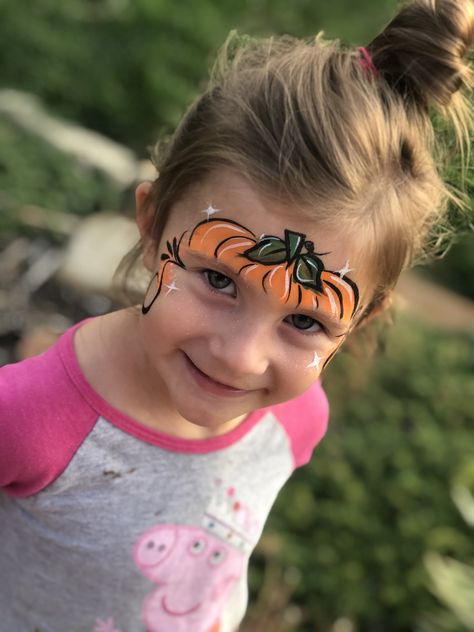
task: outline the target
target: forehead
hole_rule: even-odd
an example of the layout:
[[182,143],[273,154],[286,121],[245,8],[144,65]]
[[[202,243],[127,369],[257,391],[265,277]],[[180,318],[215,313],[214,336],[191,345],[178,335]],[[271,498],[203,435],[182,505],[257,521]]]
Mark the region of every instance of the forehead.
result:
[[[360,295],[368,294],[371,275],[362,253],[353,239],[344,235],[342,230],[329,230],[318,225],[317,209],[309,209],[267,193],[263,193],[246,179],[230,171],[222,170],[212,174],[204,181],[191,188],[173,209],[165,234],[167,239],[175,236],[179,237],[184,231],[193,231],[202,221],[219,220],[234,222],[255,235],[257,241],[270,235],[285,241],[285,236],[288,232],[301,235],[303,244],[309,243],[327,271],[336,272],[342,271],[343,275],[356,284]],[[308,249],[304,248],[300,252],[308,254]]]

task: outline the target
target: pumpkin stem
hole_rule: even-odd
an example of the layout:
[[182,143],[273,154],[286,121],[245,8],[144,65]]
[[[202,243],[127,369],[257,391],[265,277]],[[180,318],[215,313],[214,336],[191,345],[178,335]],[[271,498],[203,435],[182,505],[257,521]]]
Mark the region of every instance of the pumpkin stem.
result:
[[305,244],[305,235],[301,233],[294,232],[287,229],[286,228],[284,232],[285,236],[285,244],[287,256],[287,260],[290,265],[296,258],[297,258]]

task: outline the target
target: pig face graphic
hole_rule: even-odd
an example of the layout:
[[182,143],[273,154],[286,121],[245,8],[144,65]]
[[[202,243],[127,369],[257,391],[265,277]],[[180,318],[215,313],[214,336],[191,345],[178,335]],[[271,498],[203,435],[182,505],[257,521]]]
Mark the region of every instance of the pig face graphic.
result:
[[134,551],[134,561],[144,576],[157,584],[157,588],[145,601],[142,613],[148,632],[208,632],[217,624],[222,606],[243,571],[243,554],[220,539],[200,527],[167,525],[160,525],[150,529],[141,536],[136,543]]

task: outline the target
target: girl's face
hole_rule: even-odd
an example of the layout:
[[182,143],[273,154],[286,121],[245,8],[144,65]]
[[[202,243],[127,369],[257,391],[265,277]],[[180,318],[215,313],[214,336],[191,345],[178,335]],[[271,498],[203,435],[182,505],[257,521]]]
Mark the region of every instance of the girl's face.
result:
[[[151,382],[164,405],[192,424],[215,429],[257,409],[292,399],[304,392],[319,376],[324,366],[343,342],[368,294],[368,283],[358,269],[359,256],[352,245],[325,231],[320,231],[297,207],[260,195],[247,181],[230,171],[219,171],[191,191],[175,205],[158,248],[154,248],[146,233],[146,211],[138,214],[145,250],[145,265],[154,275],[145,298],[140,324],[140,334]],[[146,184],[137,189],[137,205],[141,207],[147,192]]]

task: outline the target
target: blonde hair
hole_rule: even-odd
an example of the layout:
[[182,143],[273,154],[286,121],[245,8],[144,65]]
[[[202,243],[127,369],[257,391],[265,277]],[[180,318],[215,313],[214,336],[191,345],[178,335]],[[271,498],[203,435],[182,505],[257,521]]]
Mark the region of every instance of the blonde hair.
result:
[[[230,167],[266,193],[297,203],[314,217],[316,225],[330,227],[358,239],[366,252],[370,253],[372,270],[376,271],[376,288],[366,314],[389,294],[402,271],[428,252],[432,237],[445,216],[449,200],[458,199],[440,177],[442,149],[435,136],[431,121],[434,112],[451,124],[459,152],[468,144],[472,122],[467,94],[472,88],[473,74],[465,58],[474,36],[474,0],[415,0],[404,5],[386,27],[366,48],[376,70],[366,63],[358,50],[346,48],[336,41],[305,41],[287,37],[258,40],[231,35],[220,53],[207,90],[192,103],[172,138],[156,146],[152,157],[160,175],[152,187],[148,202],[154,206],[152,237],[158,243],[173,205],[193,186],[217,168]],[[126,266],[134,262],[141,250],[139,246],[126,258]]]

